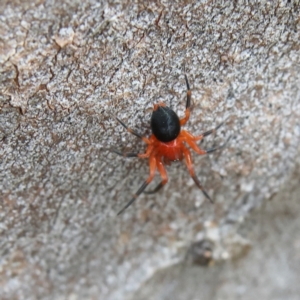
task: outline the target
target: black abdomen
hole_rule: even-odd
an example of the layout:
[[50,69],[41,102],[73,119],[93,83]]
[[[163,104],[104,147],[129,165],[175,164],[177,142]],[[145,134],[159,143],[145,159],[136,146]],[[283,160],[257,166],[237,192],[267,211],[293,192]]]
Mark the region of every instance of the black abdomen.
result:
[[152,131],[155,136],[159,141],[164,142],[169,142],[175,139],[176,139],[180,132],[180,122],[179,118],[175,112],[171,109],[168,107],[162,106],[158,106],[158,108],[157,109],[153,111],[151,118],[151,125]]

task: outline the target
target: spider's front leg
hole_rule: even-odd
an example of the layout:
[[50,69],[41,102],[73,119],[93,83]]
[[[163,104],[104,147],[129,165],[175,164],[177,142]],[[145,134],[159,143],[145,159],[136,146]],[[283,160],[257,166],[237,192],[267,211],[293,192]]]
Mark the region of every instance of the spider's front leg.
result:
[[150,142],[148,138],[144,137],[134,130],[130,128],[123,122],[119,119],[120,118],[115,117],[118,122],[130,133],[143,140],[146,144],[150,144]]
[[206,150],[201,149],[196,143],[199,137],[195,137],[191,134],[188,132],[184,130],[182,130],[182,134],[184,137],[184,141],[197,153],[201,155],[208,154],[220,149],[224,148],[230,139],[232,137],[230,136],[225,143],[220,146],[212,148],[210,148]]
[[185,117],[181,119],[180,120],[180,124],[181,126],[187,124],[185,123],[189,120],[190,114],[191,97],[191,92],[188,80],[186,75],[185,74],[185,78],[187,89],[187,97],[186,106]]

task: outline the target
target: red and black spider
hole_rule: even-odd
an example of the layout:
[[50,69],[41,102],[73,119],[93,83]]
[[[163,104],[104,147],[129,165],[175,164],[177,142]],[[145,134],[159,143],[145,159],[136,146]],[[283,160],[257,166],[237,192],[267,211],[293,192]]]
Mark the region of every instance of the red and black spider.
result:
[[127,131],[141,139],[148,145],[146,152],[141,154],[137,153],[125,153],[115,150],[110,150],[113,152],[124,157],[130,157],[149,158],[150,175],[134,195],[133,197],[118,214],[119,215],[135,201],[153,179],[157,168],[162,178],[162,180],[153,191],[145,191],[145,193],[150,194],[157,192],[160,189],[167,183],[168,179],[164,164],[168,164],[173,161],[180,160],[184,157],[190,174],[196,184],[202,191],[206,198],[212,202],[212,200],[199,181],[194,172],[190,150],[186,147],[185,142],[192,150],[201,155],[211,153],[219,149],[224,147],[227,142],[221,146],[205,150],[199,148],[196,142],[213,133],[224,124],[222,123],[213,129],[207,131],[197,136],[194,136],[186,130],[181,129],[181,126],[185,125],[190,116],[191,92],[187,77],[185,74],[185,79],[187,87],[187,99],[186,104],[185,117],[180,119],[174,111],[163,103],[155,104],[151,119],[151,123],[152,135],[148,138],[142,136],[134,130],[129,128],[120,119],[116,118],[117,120]]

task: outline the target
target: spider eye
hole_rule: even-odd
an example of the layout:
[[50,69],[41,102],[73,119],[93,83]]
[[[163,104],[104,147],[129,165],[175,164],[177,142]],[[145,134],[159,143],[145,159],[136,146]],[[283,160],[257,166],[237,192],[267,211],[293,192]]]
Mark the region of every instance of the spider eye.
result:
[[180,132],[180,122],[179,118],[175,112],[171,109],[169,107],[163,106],[158,106],[156,110],[153,111],[151,118],[151,125],[152,131],[155,136],[159,141],[164,142],[169,142],[175,139],[176,139]]

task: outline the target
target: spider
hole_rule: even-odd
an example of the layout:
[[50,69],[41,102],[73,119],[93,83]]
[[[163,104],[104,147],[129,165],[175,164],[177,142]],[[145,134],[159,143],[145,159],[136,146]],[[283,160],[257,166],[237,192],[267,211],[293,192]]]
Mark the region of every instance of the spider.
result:
[[[185,115],[181,120],[174,111],[161,102],[155,104],[151,118],[151,123],[152,135],[148,138],[144,137],[134,130],[130,128],[117,117],[116,120],[129,132],[144,141],[147,145],[147,149],[145,153],[123,153],[117,150],[111,149],[112,152],[124,157],[149,158],[150,175],[140,187],[133,197],[118,213],[118,216],[125,211],[137,198],[142,192],[149,194],[155,193],[163,187],[167,183],[168,178],[164,164],[168,165],[173,161],[185,159],[188,170],[195,183],[209,201],[213,203],[213,201],[205,190],[196,176],[194,170],[190,151],[185,144],[197,153],[201,155],[211,153],[225,146],[229,139],[221,146],[205,150],[199,148],[196,142],[213,133],[224,124],[223,122],[213,129],[207,131],[197,136],[194,136],[186,130],[181,129],[181,126],[185,125],[189,119],[190,115],[191,95],[190,86],[186,74],[185,78],[187,89],[187,97]],[[155,174],[157,168],[161,176],[162,180],[152,191],[145,191],[146,188],[153,179]]]

